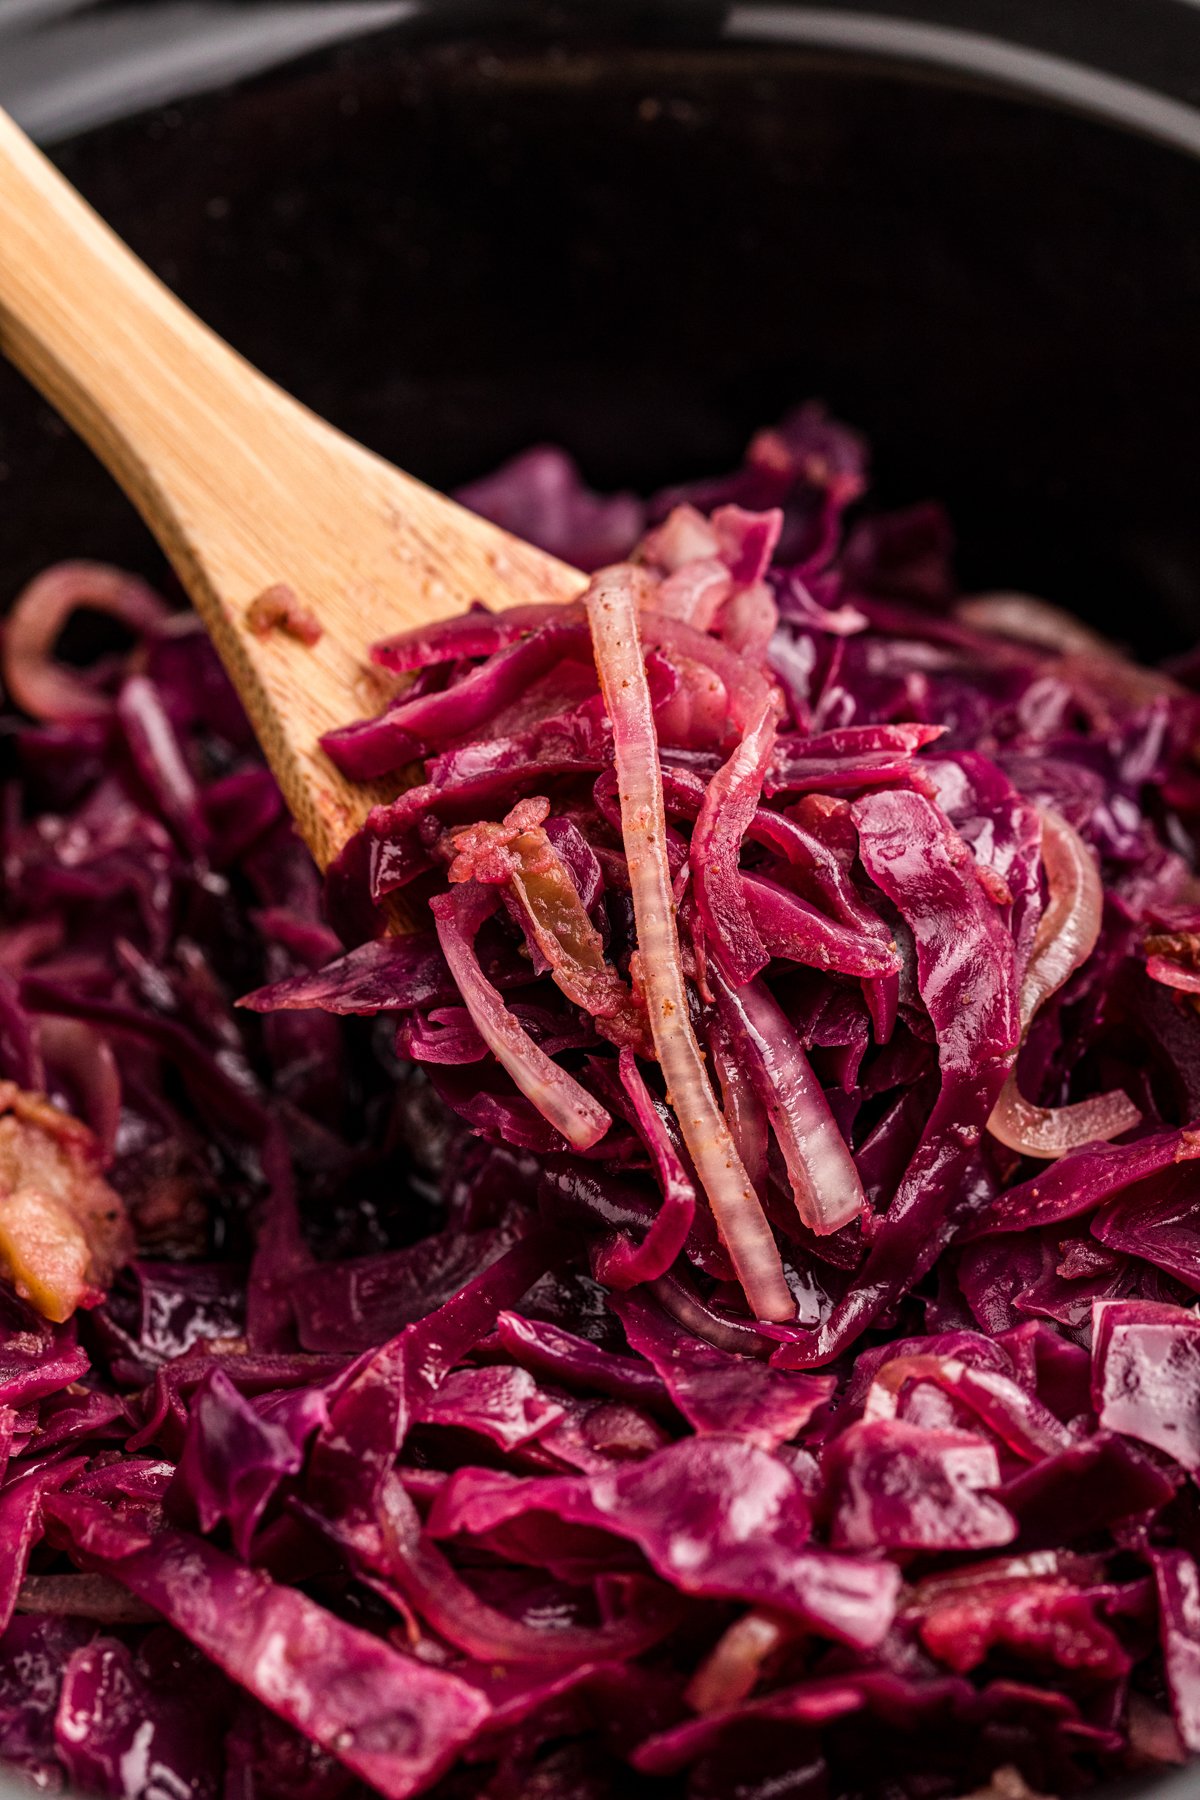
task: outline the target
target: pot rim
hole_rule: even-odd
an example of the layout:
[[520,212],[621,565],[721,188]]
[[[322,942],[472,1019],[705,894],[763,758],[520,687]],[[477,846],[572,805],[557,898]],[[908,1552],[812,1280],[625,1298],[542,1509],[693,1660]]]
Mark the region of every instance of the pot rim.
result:
[[[838,0],[815,6],[788,0],[644,0],[635,6],[596,0],[475,0],[302,0],[296,4],[253,0],[162,0],[154,13],[132,4],[99,10],[101,0],[0,0],[0,102],[49,144],[253,77],[371,33],[434,27],[443,37],[479,24],[501,27],[516,18],[566,42],[602,21],[605,38],[650,32],[656,44],[670,40],[807,51],[889,69],[899,76],[932,74],[1074,111],[1200,157],[1200,0],[1059,0],[1052,9],[1042,0]],[[1096,1792],[1101,1800],[1200,1800],[1200,1767],[1194,1764],[1133,1776]],[[25,1781],[0,1767],[0,1800],[19,1800],[30,1791]]]
[[551,42],[585,39],[695,42],[797,49],[878,64],[897,73],[963,81],[1086,115],[1200,156],[1200,0],[1015,0],[826,0],[818,6],[795,0],[157,0],[153,6],[103,4],[101,0],[0,0],[0,100],[41,142],[52,143],[259,75],[302,57],[384,31],[451,34],[513,26]]

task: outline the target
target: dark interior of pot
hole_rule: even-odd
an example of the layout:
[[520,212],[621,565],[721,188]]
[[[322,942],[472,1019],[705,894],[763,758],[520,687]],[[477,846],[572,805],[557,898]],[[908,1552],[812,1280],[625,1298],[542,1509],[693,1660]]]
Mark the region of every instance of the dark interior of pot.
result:
[[[868,62],[727,45],[622,49],[523,41],[422,41],[396,33],[224,94],[75,140],[58,153],[69,174],[177,290],[254,361],[350,432],[438,485],[465,479],[536,439],[568,444],[596,483],[644,485],[729,464],[755,427],[815,394],[868,432],[877,447],[877,493],[888,501],[940,494],[957,520],[965,581],[1045,592],[1153,655],[1192,638],[1200,605],[1200,527],[1195,456],[1200,162],[1129,133],[1043,105]],[[150,547],[106,477],[11,374],[0,372],[0,591],[63,553],[148,562]]]
[[[595,484],[640,487],[729,465],[754,429],[812,394],[864,429],[877,449],[877,497],[890,502],[936,495],[950,503],[966,584],[1040,591],[1153,656],[1183,647],[1200,627],[1195,385],[1200,361],[1200,161],[1107,125],[1020,98],[875,62],[717,44],[620,49],[534,40],[450,41],[395,33],[59,147],[60,163],[109,220],[197,311],[272,376],[355,436],[439,486],[465,480],[535,440],[567,444]],[[6,602],[39,566],[67,554],[159,569],[151,541],[98,465],[11,372],[0,368],[0,595]]]

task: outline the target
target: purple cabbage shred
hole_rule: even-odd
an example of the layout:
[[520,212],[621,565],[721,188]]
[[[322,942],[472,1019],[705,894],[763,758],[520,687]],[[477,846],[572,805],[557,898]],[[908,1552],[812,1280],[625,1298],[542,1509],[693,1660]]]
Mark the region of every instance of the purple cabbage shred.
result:
[[[0,1758],[43,1788],[133,1800],[475,1800],[1038,1800],[1200,1756],[1200,695],[1028,596],[961,594],[940,509],[871,513],[863,440],[812,405],[756,436],[739,470],[652,499],[592,494],[563,452],[539,447],[462,492],[468,505],[599,577],[579,604],[467,615],[378,645],[391,705],[330,735],[327,750],[351,779],[417,772],[345,848],[323,884],[297,837],[206,637],[134,581],[88,564],[62,565],[18,603],[0,651],[6,691],[0,931]],[[136,636],[130,651],[66,670],[28,624],[45,599],[113,612]],[[680,977],[687,1017],[660,1018],[642,948],[647,858],[675,901],[653,942]],[[729,1151],[715,1176],[659,1063],[684,1047]],[[604,592],[636,601],[637,632],[618,651],[646,706],[607,710],[617,672],[595,620]],[[631,815],[628,771],[662,788],[662,834]],[[388,935],[395,895],[425,928]]]

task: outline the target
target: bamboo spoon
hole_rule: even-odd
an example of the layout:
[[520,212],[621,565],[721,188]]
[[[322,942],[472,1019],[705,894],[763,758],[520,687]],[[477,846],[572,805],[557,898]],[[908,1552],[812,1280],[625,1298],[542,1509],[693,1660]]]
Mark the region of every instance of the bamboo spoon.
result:
[[[137,507],[177,572],[225,663],[295,820],[319,865],[329,863],[383,791],[346,782],[319,748],[320,734],[380,705],[383,694],[366,673],[368,646],[380,637],[461,611],[473,598],[495,605],[574,598],[584,585],[579,572],[480,519],[336,431],[256,371],[173,297],[0,110],[0,347],[95,451]],[[324,635],[310,648],[276,629],[261,637],[247,626],[247,608],[276,583],[289,586],[320,622]]]

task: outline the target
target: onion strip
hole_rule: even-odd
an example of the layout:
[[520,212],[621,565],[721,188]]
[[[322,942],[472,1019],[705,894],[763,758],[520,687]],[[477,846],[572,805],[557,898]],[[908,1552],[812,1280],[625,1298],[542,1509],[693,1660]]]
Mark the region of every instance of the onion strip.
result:
[[1017,1087],[1015,1075],[1009,1076],[988,1122],[988,1129],[999,1141],[1020,1154],[1054,1161],[1083,1144],[1110,1140],[1141,1123],[1141,1111],[1120,1088],[1059,1108],[1042,1108],[1025,1100]]
[[797,1035],[764,984],[756,980],[736,991],[716,968],[711,972],[720,1015],[728,1040],[742,1051],[786,1164],[794,1202],[802,1222],[817,1235],[828,1235],[855,1220],[866,1206],[858,1170]]
[[664,1200],[642,1241],[634,1247],[623,1233],[617,1233],[613,1242],[596,1253],[594,1267],[598,1278],[611,1288],[625,1289],[663,1277],[683,1251],[694,1219],[696,1200],[694,1186],[675,1149],[656,1104],[639,1071],[634,1053],[626,1047],[619,1054],[620,1079],[632,1106],[638,1131],[651,1155]]
[[589,1149],[602,1138],[612,1122],[609,1114],[578,1081],[551,1059],[528,1034],[484,974],[474,950],[474,937],[497,903],[494,894],[469,882],[431,900],[438,938],[445,960],[479,1034],[520,1090],[556,1130],[577,1149]]
[[648,582],[644,572],[630,565],[615,565],[595,576],[585,599],[603,697],[612,726],[624,841],[638,938],[638,956],[655,1047],[684,1140],[753,1314],[776,1322],[793,1318],[795,1309],[775,1240],[712,1090],[704,1059],[691,1026],[666,849],[667,829],[660,762],[639,631],[639,604]]
[[738,746],[707,785],[690,841],[689,862],[701,918],[712,954],[735,986],[742,986],[767,966],[769,955],[753,920],[741,883],[739,864],[743,839],[760,801],[764,774],[774,750],[783,697],[773,686],[765,692],[759,709]]
[[698,1714],[722,1711],[747,1698],[758,1682],[764,1662],[794,1635],[795,1628],[789,1621],[756,1607],[744,1613],[730,1625],[693,1676],[684,1695]]
[[[356,1532],[347,1546],[358,1561],[379,1570],[388,1586],[370,1584],[393,1602],[400,1597],[449,1643],[478,1660],[503,1665],[560,1664],[610,1658],[632,1658],[660,1641],[678,1625],[683,1607],[676,1593],[646,1579],[641,1580],[644,1611],[589,1627],[564,1623],[553,1615],[544,1627],[505,1614],[482,1600],[421,1528],[419,1514],[395,1473],[389,1473],[376,1506],[376,1519]],[[345,1525],[314,1519],[334,1540],[348,1536]]]
[[8,615],[0,657],[4,682],[13,701],[33,718],[44,721],[59,721],[111,715],[114,702],[74,670],[54,659],[54,647],[69,618],[81,608],[107,614],[138,635],[162,630],[171,616],[164,602],[146,584],[106,564],[81,562],[63,562],[35,577],[21,592]]
[[1095,857],[1078,833],[1058,814],[1048,807],[1038,808],[1042,821],[1042,857],[1049,889],[1049,903],[1039,923],[1021,989],[1020,1014],[1023,1032],[1037,1011],[1092,954],[1100,934],[1103,903],[1103,890]]
[[[1022,1042],[1037,1011],[1092,954],[1100,934],[1104,893],[1095,857],[1080,835],[1056,811],[1042,806],[1042,854],[1050,897],[1038,928],[1022,984],[1019,1002]],[[1014,1070],[1008,1077],[987,1123],[990,1134],[1016,1153],[1044,1160],[1055,1160],[1086,1143],[1110,1140],[1141,1123],[1142,1113],[1123,1091],[1116,1090],[1056,1109],[1032,1105],[1021,1095]]]
[[954,609],[954,617],[970,627],[987,634],[1010,638],[1053,652],[1116,658],[1120,654],[1109,641],[1085,626],[1072,614],[1045,600],[1021,593],[1004,591],[973,595],[958,602]]

